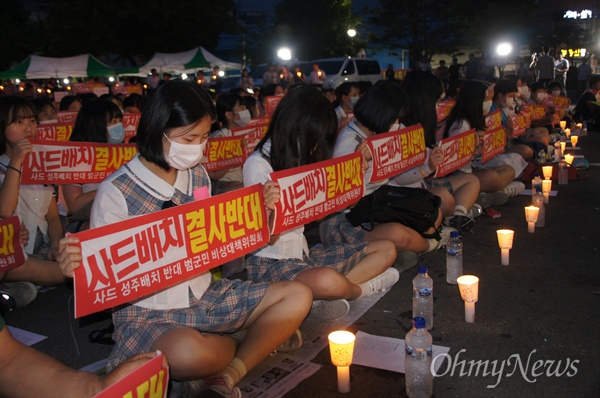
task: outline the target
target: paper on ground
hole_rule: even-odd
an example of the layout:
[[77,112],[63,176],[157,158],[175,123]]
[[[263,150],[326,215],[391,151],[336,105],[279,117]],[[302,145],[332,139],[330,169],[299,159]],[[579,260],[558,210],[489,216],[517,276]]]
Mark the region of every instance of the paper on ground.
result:
[[47,338],[47,336],[40,335],[32,332],[10,326],[7,327],[13,337],[18,341],[28,346],[31,346]]
[[[532,194],[532,190],[530,189],[526,189],[519,193],[519,195],[526,195],[531,196]],[[557,190],[551,190],[550,192],[550,196],[557,196]]]
[[[400,373],[404,373],[405,341],[402,339],[373,335],[358,331],[356,338],[353,359],[353,365],[361,365]],[[442,346],[433,345],[433,358],[449,352],[450,348]],[[444,360],[438,360],[434,361],[436,374]]]

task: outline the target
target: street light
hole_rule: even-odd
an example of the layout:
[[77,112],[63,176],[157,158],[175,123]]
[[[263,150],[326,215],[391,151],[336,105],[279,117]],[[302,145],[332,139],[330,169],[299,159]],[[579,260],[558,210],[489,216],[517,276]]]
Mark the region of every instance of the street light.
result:
[[348,36],[352,38],[355,37],[357,33],[355,29],[351,28],[347,31]]
[[292,56],[291,51],[290,49],[286,47],[281,47],[277,52],[277,56],[281,59],[285,61],[287,61],[291,60]]
[[507,42],[503,42],[498,45],[496,49],[498,55],[502,56],[506,56],[511,53],[512,49],[512,45],[511,44]]

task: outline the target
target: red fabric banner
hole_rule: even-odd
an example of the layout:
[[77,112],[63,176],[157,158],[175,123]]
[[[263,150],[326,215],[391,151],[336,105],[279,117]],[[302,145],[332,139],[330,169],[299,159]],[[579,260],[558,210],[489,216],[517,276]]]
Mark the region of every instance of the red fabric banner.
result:
[[483,142],[481,158],[482,163],[484,163],[496,156],[503,153],[505,148],[506,142],[506,137],[504,127],[500,127],[495,129],[486,131],[483,136]]
[[470,163],[475,149],[476,135],[475,128],[451,137],[442,140],[440,146],[444,155],[442,164],[437,167],[435,177],[442,177],[449,174],[454,171],[459,169]]
[[23,247],[20,242],[20,238],[21,222],[18,216],[14,216],[4,219],[0,219],[0,272],[5,272],[22,265],[26,261],[27,257]]
[[50,123],[48,124],[38,124],[36,138],[40,140],[63,141],[68,141],[72,133],[74,124],[70,123]]

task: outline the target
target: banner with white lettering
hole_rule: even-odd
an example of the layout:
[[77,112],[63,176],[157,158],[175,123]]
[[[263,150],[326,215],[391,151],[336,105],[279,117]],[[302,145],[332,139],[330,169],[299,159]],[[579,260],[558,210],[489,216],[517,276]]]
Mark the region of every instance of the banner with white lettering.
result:
[[269,117],[272,116],[277,106],[281,100],[284,96],[285,95],[276,95],[272,96],[268,96],[264,98],[265,115]]
[[264,136],[268,129],[268,123],[260,123],[258,124],[254,124],[250,126],[232,129],[233,136],[246,138],[246,148],[245,146],[246,157],[250,155],[255,150],[256,146]]
[[487,130],[483,135],[483,141],[481,157],[481,162],[484,163],[496,156],[503,153],[506,145],[506,139],[504,127],[500,127],[492,130]]
[[79,317],[140,299],[203,273],[210,269],[251,252],[268,243],[269,235],[262,185],[256,185],[141,216],[75,234],[80,240],[82,264],[74,273],[75,299],[75,317]]
[[437,102],[436,107],[437,121],[440,122],[448,117],[453,107],[455,106],[456,102],[454,101],[448,100],[444,100],[446,101],[441,101]]
[[59,123],[63,123],[74,124],[78,114],[78,111],[58,111],[57,114],[57,119]]
[[21,180],[21,184],[67,184],[100,182],[115,171],[122,165],[132,159],[137,154],[137,147],[132,144],[112,144],[81,142],[59,141],[55,142],[39,140],[31,140],[34,150],[26,156],[23,165]]
[[281,194],[280,202],[276,206],[275,216],[272,233],[277,234],[322,218],[327,215],[344,209],[364,196],[364,173],[362,169],[362,155],[358,152],[313,164],[271,173],[271,179],[279,183]]
[[22,265],[25,261],[28,258],[20,241],[21,222],[18,216],[13,216],[5,219],[0,219],[0,240],[1,244],[0,249],[0,272],[5,272]]
[[426,157],[426,148],[423,127],[419,124],[399,130],[370,136],[365,140],[371,152],[373,159],[371,164],[372,170],[371,183],[395,176],[403,172],[423,163]]
[[141,116],[141,113],[124,113],[122,121],[125,132],[125,138],[124,142],[129,142],[129,140],[137,134],[137,130]]
[[440,144],[443,154],[443,162],[437,168],[434,177],[442,177],[469,164],[472,158],[475,149],[476,135],[475,128],[442,140]]
[[243,137],[220,137],[210,138],[207,143],[202,161],[202,163],[207,171],[210,172],[229,168],[233,167],[242,166],[246,158],[246,153],[242,145]]

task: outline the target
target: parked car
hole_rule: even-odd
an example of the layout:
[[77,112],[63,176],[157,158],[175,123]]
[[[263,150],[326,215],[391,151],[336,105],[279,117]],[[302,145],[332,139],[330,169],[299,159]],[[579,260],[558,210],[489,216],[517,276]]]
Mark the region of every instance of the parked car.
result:
[[323,84],[323,88],[335,88],[344,82],[348,81],[352,82],[367,81],[374,83],[382,79],[381,68],[377,60],[365,58],[355,58],[349,57],[347,58],[338,58],[320,59],[314,60],[311,64],[317,63],[320,69],[324,71],[326,75],[326,79]]

